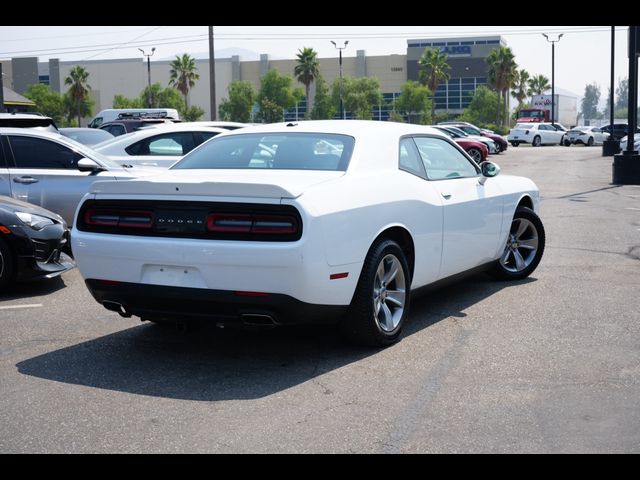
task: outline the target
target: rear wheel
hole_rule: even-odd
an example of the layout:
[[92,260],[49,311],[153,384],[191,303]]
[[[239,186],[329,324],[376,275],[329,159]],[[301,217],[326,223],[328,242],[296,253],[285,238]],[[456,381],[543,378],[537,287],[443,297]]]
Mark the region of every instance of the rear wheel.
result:
[[13,280],[15,273],[14,260],[13,255],[11,251],[4,241],[0,238],[0,289],[4,288],[7,285]]
[[366,258],[350,308],[341,325],[343,332],[351,339],[357,342],[368,346],[381,347],[389,346],[399,340],[405,321],[408,316],[410,300],[410,277],[408,265],[404,254],[398,244],[392,240],[382,239],[372,246]]
[[595,138],[591,137],[588,139],[587,146],[589,146],[590,147],[594,145],[594,139]]
[[500,143],[496,142],[495,143],[495,152],[496,154],[500,154],[502,151],[502,145]]
[[515,147],[519,147],[520,143],[521,142],[514,141],[510,143],[513,145],[511,146]]
[[532,144],[533,147],[539,147],[541,144],[541,137],[539,136],[535,136],[537,137],[534,137]]
[[528,277],[537,267],[543,255],[546,240],[544,227],[541,220],[532,209],[521,207],[516,210],[504,250],[500,259],[495,262],[493,272],[496,277],[506,280],[519,280]]

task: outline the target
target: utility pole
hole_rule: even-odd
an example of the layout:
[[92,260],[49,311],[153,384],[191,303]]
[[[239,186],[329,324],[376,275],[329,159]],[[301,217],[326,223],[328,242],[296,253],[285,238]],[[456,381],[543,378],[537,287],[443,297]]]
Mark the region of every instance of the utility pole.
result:
[[151,81],[150,58],[154,54],[155,50],[155,47],[153,47],[150,54],[146,54],[144,50],[140,48],[139,47],[139,51],[141,51],[143,55],[147,57],[147,65],[148,81],[147,104],[148,108],[152,107]]
[[615,26],[611,26],[611,69],[610,76],[611,74],[610,93],[610,134],[608,139],[603,142],[603,156],[607,156],[611,157],[620,152],[620,141],[614,138],[614,125],[615,117],[614,106],[615,100],[614,96],[615,80]]
[[211,112],[210,117],[213,122],[217,119],[216,94],[215,73],[215,65],[214,42],[214,37],[213,26],[209,26],[209,62],[210,84],[210,106]]
[[628,126],[627,149],[620,154],[614,157],[612,183],[620,185],[640,185],[640,156],[635,148],[635,143],[637,123],[638,93],[638,55],[640,55],[640,26],[629,26],[629,77]]

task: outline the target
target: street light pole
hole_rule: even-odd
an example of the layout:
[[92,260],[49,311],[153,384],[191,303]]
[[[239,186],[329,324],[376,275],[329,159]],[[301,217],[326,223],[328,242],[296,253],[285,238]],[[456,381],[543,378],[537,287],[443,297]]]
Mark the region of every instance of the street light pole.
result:
[[153,55],[155,51],[155,47],[152,47],[151,52],[150,54],[146,54],[144,50],[140,48],[139,47],[139,51],[141,51],[143,55],[147,57],[147,63],[148,83],[148,87],[147,98],[148,108],[152,108],[151,87],[151,80],[150,61],[150,57],[153,56]]
[[344,107],[344,103],[343,94],[344,96],[343,87],[343,71],[342,54],[342,50],[346,49],[347,45],[348,45],[349,41],[344,41],[344,46],[340,47],[339,48],[335,41],[331,41],[335,48],[339,50],[339,66],[340,88],[340,106],[341,116],[343,120],[346,120],[346,113]]
[[615,34],[616,36],[615,26],[611,26],[611,69],[610,73],[611,77],[610,84],[610,131],[609,138],[603,142],[603,156],[607,156],[611,157],[617,154],[620,149],[620,141],[614,138],[614,126],[615,116],[614,105],[615,101],[614,97],[615,79]]
[[559,42],[564,35],[565,34],[560,34],[556,40],[550,40],[548,35],[543,33],[542,35],[546,38],[548,42],[552,44],[552,115],[551,122],[555,127],[555,44]]

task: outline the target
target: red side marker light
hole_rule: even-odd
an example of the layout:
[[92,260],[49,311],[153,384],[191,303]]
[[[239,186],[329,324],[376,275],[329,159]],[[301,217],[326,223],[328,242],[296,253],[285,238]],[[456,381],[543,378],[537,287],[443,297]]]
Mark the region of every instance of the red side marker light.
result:
[[344,272],[346,273],[342,273],[332,274],[330,276],[330,280],[334,280],[347,278],[349,274],[348,272]]
[[0,227],[0,232],[7,235],[11,234],[11,229],[10,231],[7,227],[1,226]]

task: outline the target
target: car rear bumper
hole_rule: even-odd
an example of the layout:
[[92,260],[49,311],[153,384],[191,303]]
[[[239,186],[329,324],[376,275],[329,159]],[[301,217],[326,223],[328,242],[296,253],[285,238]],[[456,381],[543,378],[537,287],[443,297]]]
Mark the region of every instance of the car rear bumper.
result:
[[86,284],[94,298],[106,308],[127,317],[133,315],[145,320],[160,322],[207,321],[225,324],[239,324],[260,327],[301,324],[336,323],[346,311],[346,306],[308,304],[286,295],[276,294],[262,294],[254,292],[240,292],[114,282],[89,279]]
[[150,237],[104,234],[74,230],[72,238],[73,253],[84,279],[116,281],[131,284],[152,285],[210,291],[238,291],[285,295],[307,304],[332,305],[342,306],[350,304],[362,267],[361,263],[336,266],[330,266],[326,260],[322,234],[310,235],[297,241],[287,242],[267,242]]

